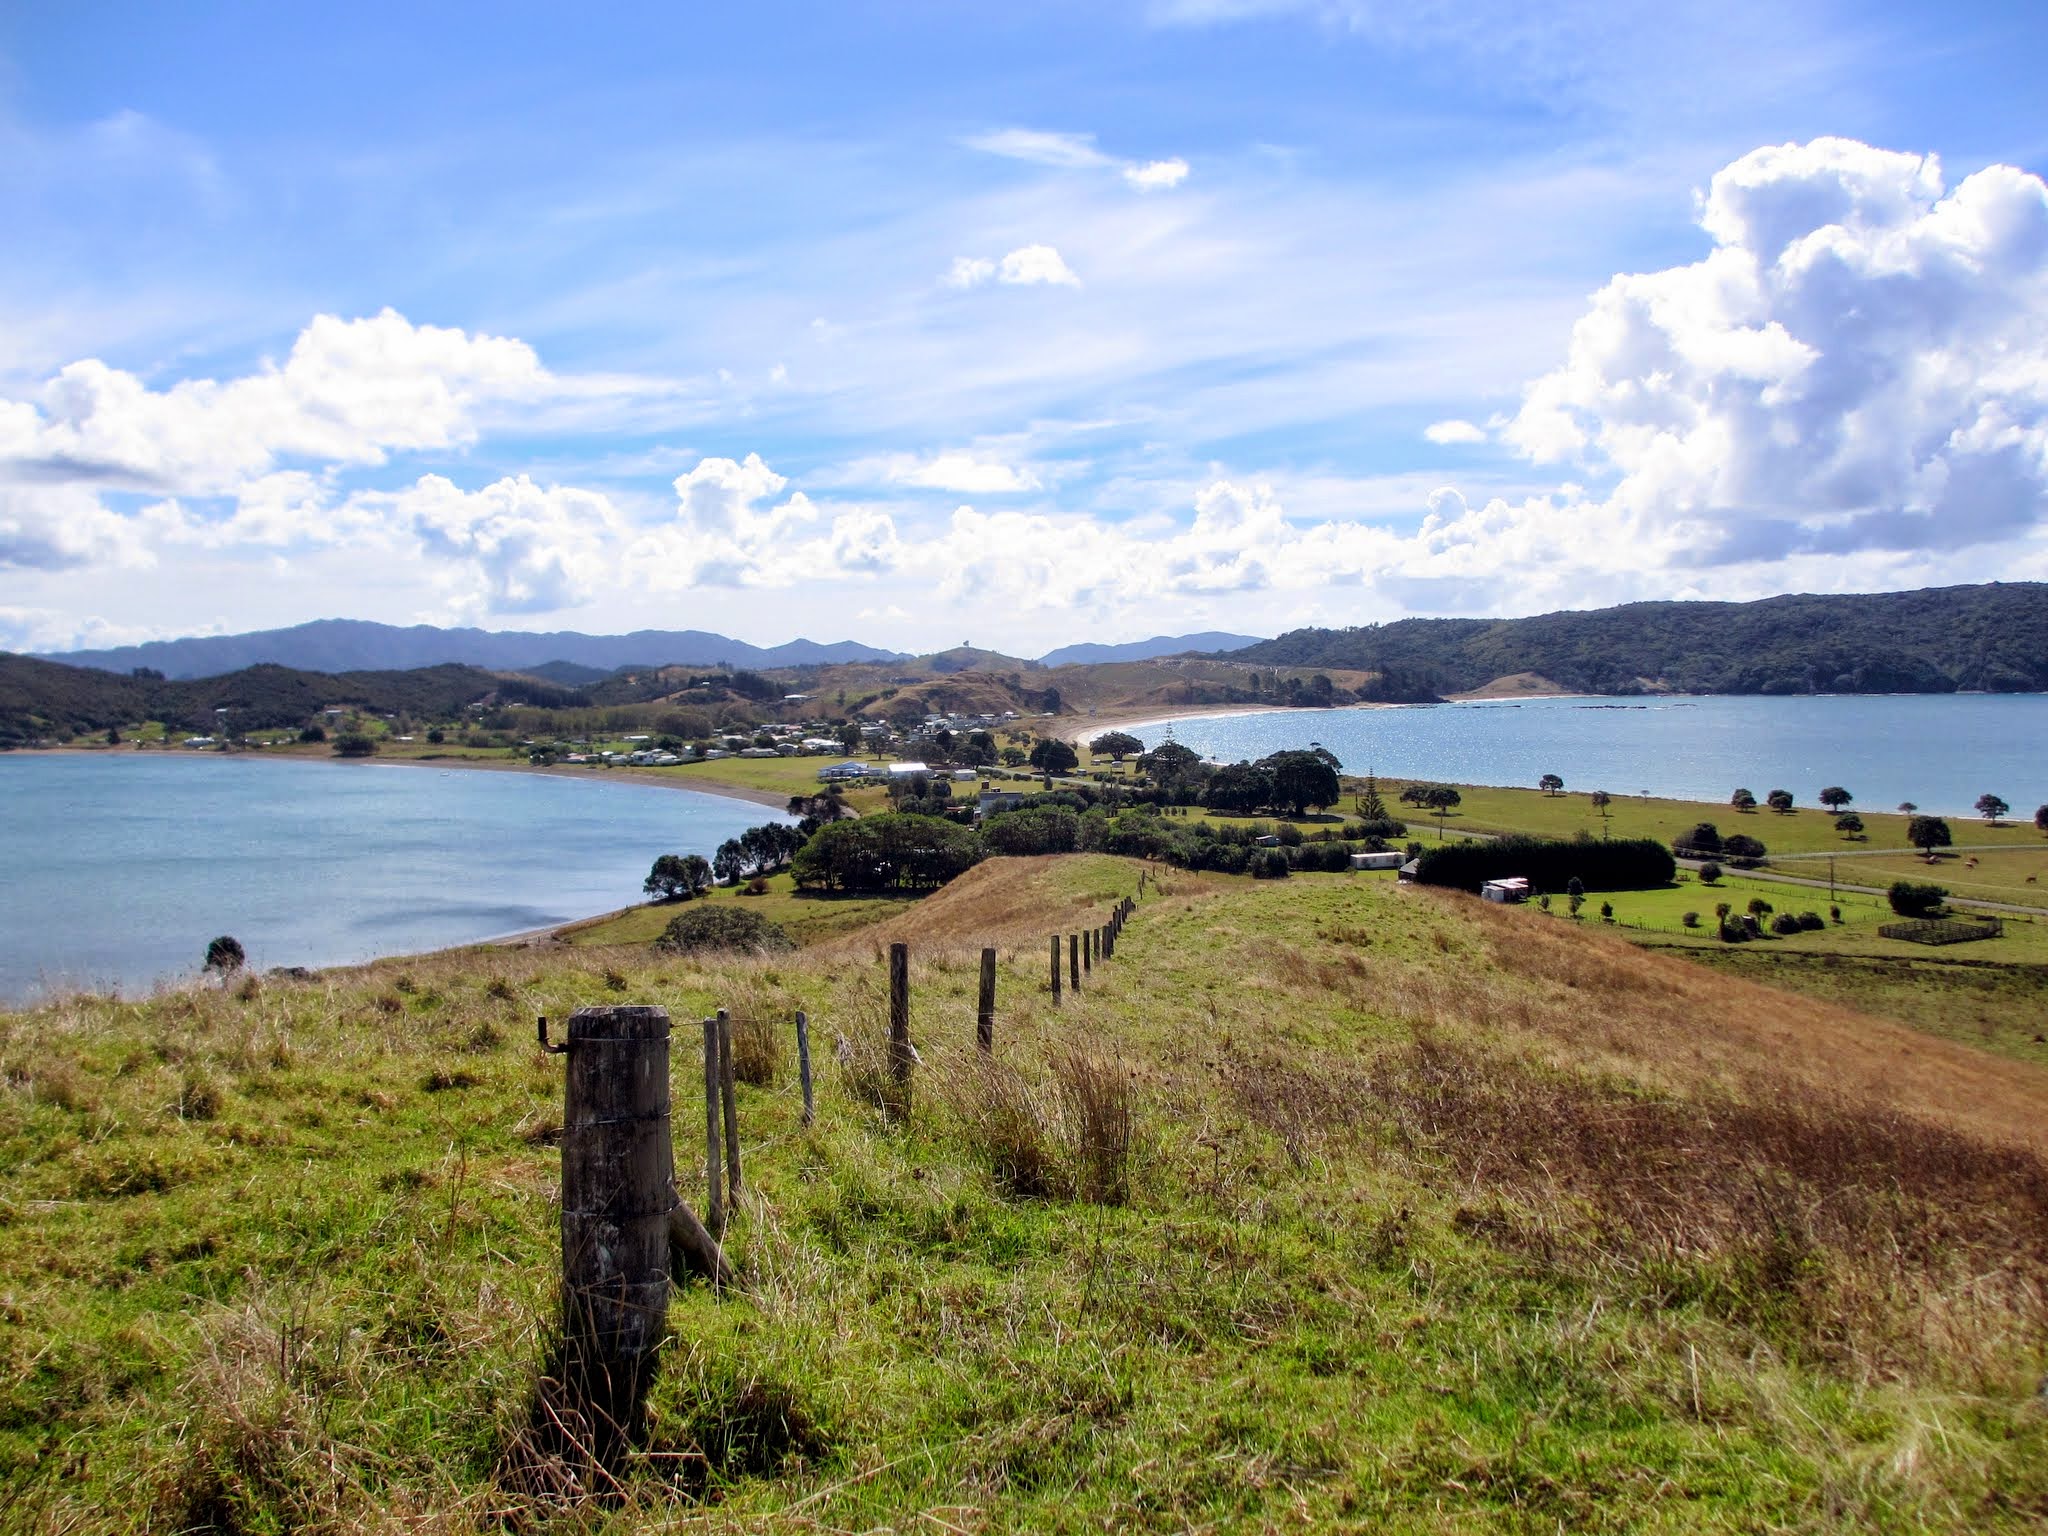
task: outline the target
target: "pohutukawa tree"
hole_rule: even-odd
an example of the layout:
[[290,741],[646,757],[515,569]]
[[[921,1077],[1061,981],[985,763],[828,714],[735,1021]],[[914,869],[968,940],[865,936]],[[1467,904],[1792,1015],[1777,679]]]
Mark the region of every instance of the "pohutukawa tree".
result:
[[1853,801],[1853,795],[1847,789],[1840,786],[1830,786],[1821,790],[1817,797],[1819,803],[1831,811],[1839,812]]

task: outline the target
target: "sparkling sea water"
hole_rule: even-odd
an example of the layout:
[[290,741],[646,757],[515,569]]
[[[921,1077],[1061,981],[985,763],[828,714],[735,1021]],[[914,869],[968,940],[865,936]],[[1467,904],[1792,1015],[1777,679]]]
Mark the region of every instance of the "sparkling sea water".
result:
[[[1737,786],[1762,797],[1781,787],[1809,806],[1824,786],[1849,788],[1859,809],[1885,812],[1908,800],[1930,814],[1969,817],[1980,794],[1995,793],[2023,820],[2048,799],[2048,694],[1894,696],[1613,698],[1554,698],[1375,708],[1292,710],[1228,717],[1191,717],[1171,722],[1176,740],[1203,756],[1233,762],[1318,743],[1338,756],[1346,773],[1473,784],[1535,787],[1543,774],[1556,772],[1569,790],[1726,802]],[[1149,724],[1131,731],[1150,747],[1165,739],[1165,724]]]
[[700,792],[605,780],[465,769],[123,751],[85,754],[0,754],[0,1003],[22,1001],[47,988],[116,987],[129,992],[198,969],[210,938],[233,934],[256,967],[339,964],[466,943],[574,920],[636,902],[649,866],[660,853],[710,852],[748,826],[787,819],[776,809]]

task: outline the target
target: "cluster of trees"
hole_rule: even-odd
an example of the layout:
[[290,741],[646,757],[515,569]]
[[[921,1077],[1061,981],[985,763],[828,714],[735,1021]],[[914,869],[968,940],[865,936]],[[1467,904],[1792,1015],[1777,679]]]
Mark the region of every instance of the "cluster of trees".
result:
[[1746,603],[1658,602],[1506,620],[1416,619],[1343,630],[1301,629],[1232,653],[1231,659],[1288,666],[1354,668],[1425,680],[1439,692],[1463,691],[1510,674],[1533,672],[1580,693],[1641,693],[1645,678],[1682,692],[1734,694],[1857,692],[2041,691],[2048,688],[2048,583],[2004,583],[1873,595],[1796,595]]
[[730,883],[775,872],[788,865],[807,840],[807,834],[798,827],[785,823],[767,823],[750,828],[721,844],[710,861],[713,872],[720,881]]
[[833,823],[818,829],[795,855],[791,867],[798,888],[852,891],[933,889],[959,876],[985,856],[985,846],[973,830],[943,818],[911,813],[886,813]]
[[1673,852],[1680,857],[1727,861],[1743,868],[1764,858],[1767,852],[1765,843],[1744,834],[1734,834],[1724,837],[1713,822],[1700,822],[1673,845]]
[[1247,814],[1274,812],[1297,816],[1325,810],[1342,799],[1338,759],[1324,748],[1280,751],[1259,759],[1212,767],[1181,744],[1168,742],[1137,759],[1142,774],[1171,802]]

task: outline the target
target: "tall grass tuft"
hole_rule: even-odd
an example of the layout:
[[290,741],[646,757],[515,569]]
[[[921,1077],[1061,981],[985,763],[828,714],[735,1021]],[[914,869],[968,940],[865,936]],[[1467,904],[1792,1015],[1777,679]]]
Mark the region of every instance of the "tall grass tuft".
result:
[[934,1076],[954,1123],[1004,1194],[1019,1199],[1059,1198],[1111,1205],[1128,1203],[1137,1130],[1135,1095],[1128,1071],[1073,1047],[1056,1051],[1043,1074],[1034,1077],[1010,1062],[972,1051],[952,1057]]
[[1077,1190],[1080,1198],[1096,1204],[1123,1205],[1129,1200],[1132,1151],[1137,1136],[1132,1082],[1127,1069],[1073,1049],[1055,1056],[1051,1067],[1062,1096]]

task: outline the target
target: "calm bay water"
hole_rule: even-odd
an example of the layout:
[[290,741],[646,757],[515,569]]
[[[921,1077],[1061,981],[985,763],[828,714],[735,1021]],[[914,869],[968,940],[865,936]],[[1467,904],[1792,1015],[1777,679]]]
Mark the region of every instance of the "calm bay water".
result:
[[[1885,811],[1907,800],[1932,813],[1968,816],[1981,793],[1997,793],[2024,819],[2048,799],[2048,694],[1639,699],[1560,698],[1369,709],[1299,710],[1231,717],[1197,717],[1172,722],[1175,739],[1202,755],[1233,762],[1318,742],[1336,755],[1348,773],[1533,788],[1545,772],[1561,775],[1568,788],[1724,802],[1739,785],[1762,797],[1772,788],[1785,788],[1809,806],[1821,788],[1839,784],[1851,790],[1860,808]],[[1163,723],[1133,730],[1150,747],[1165,738]]]
[[767,807],[686,790],[521,773],[201,756],[0,754],[0,1002],[25,1000],[47,986],[139,987],[197,968],[212,936],[234,934],[255,966],[338,964],[459,944],[571,920],[636,902],[649,865],[660,852],[710,852],[745,827],[784,817]]

